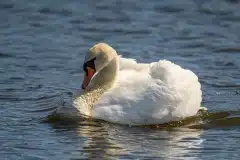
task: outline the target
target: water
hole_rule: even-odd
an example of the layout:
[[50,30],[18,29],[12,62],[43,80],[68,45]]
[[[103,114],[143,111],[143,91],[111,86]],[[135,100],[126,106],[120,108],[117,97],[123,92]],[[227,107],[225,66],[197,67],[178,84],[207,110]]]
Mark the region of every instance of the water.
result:
[[[240,32],[240,4],[238,0],[196,0],[144,1],[130,0],[114,1],[106,0],[102,1],[54,0],[20,0],[0,0],[0,96],[0,159],[114,159],[238,159],[240,155],[240,69]],[[82,72],[81,68],[84,56],[88,48],[100,41],[107,42],[125,57],[130,57],[146,63],[163,59],[167,59],[193,71],[198,75],[202,85],[203,97],[202,105],[208,108],[208,113],[201,113],[197,116],[181,122],[156,126],[140,127],[123,126],[100,121],[88,120],[68,120],[62,117],[55,117],[45,122],[45,118],[53,113],[57,107],[69,104],[73,93],[80,88]]]

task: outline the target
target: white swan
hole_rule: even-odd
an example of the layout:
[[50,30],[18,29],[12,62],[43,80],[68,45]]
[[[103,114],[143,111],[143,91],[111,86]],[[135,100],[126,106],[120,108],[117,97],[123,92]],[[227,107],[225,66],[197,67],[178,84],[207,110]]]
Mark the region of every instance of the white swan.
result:
[[202,97],[201,87],[197,77],[191,70],[186,70],[171,62],[166,60],[162,60],[148,64],[138,63],[132,59],[122,58],[118,56],[115,50],[107,44],[103,43],[99,43],[90,48],[87,54],[85,60],[83,67],[85,74],[82,86],[84,90],[80,95],[77,95],[73,101],[73,105],[79,110],[81,114],[94,118],[103,120],[115,123],[133,125],[141,125],[158,124],[182,119],[196,114],[200,108]]

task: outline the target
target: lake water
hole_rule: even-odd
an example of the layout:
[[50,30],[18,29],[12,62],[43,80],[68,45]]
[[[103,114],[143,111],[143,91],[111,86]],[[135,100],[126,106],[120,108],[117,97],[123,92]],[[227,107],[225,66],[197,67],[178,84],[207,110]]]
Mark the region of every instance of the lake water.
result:
[[[206,159],[239,159],[240,155],[240,17],[240,2],[236,0],[153,0],[104,0],[100,1],[88,0],[1,0],[0,5],[0,125],[0,160],[71,159]],[[62,117],[51,116],[58,107],[69,104],[73,93],[80,89],[81,84],[83,60],[88,48],[100,41],[107,42],[125,57],[134,58],[138,61],[147,63],[161,59],[167,59],[193,71],[198,75],[202,86],[203,96],[202,106],[208,108],[208,112],[204,112],[194,117],[181,122],[156,126],[139,127],[123,126],[95,120],[69,120]]]

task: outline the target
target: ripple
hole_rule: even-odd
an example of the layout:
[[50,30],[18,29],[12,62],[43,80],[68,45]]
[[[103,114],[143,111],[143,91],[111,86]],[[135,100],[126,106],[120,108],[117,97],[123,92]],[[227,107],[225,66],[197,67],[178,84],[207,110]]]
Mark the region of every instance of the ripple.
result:
[[[149,125],[137,126],[139,127],[155,129],[160,130],[167,130],[177,128],[204,129],[209,129],[217,127],[226,127],[239,126],[240,124],[240,111],[229,111],[215,112],[211,112],[204,110],[199,110],[198,114],[195,116],[190,117],[183,119],[179,121],[173,121],[168,123],[153,125]],[[53,123],[64,121],[62,122],[69,122],[71,119],[70,123],[78,123],[82,121],[83,120],[84,124],[88,125],[88,123],[97,122],[101,122],[108,123],[101,120],[100,120],[84,117],[80,115],[76,117],[70,117],[66,115],[62,114],[58,114],[54,113],[50,114],[44,122]],[[152,137],[151,140],[155,139],[156,141],[156,137]]]
[[78,19],[73,19],[69,21],[71,24],[80,24],[84,23],[84,20]]
[[185,9],[183,8],[179,8],[175,6],[176,7],[170,6],[155,6],[154,9],[155,11],[165,13],[180,13],[185,11]]
[[[9,159],[133,159],[228,159],[230,154],[233,159],[239,159],[239,112],[239,98],[240,92],[239,75],[239,36],[238,31],[240,19],[239,0],[183,1],[130,1],[126,0],[113,2],[109,0],[100,1],[52,0],[33,1],[29,0],[2,0],[0,4],[1,33],[0,40],[0,69],[0,117],[0,143],[0,155]],[[126,57],[133,58],[143,62],[150,62],[162,59],[168,59],[192,70],[198,75],[202,88],[204,105],[209,110],[200,112],[195,116],[165,124],[135,127],[118,125],[78,115],[78,109],[69,110],[73,91],[77,90],[82,74],[73,71],[79,71],[82,62],[89,47],[98,41],[105,41],[116,47],[117,51]],[[66,107],[67,112],[77,116],[70,116],[66,114],[55,114],[59,107]]]
[[16,84],[14,85],[18,84],[23,83],[21,82],[25,81],[25,79],[24,75],[20,76],[19,76],[15,75],[17,76],[6,78],[0,83],[7,85],[5,84]]
[[1,3],[0,5],[0,9],[10,9],[14,7],[14,4],[9,4],[11,3],[7,4]]
[[44,14],[53,14],[67,16],[71,16],[72,15],[72,11],[66,9],[56,10],[52,8],[42,8],[38,10],[39,13]]
[[45,24],[44,24],[40,22],[32,22],[29,24],[33,27],[37,28],[44,27]]
[[36,110],[31,110],[28,112],[46,112],[55,110],[58,108],[55,106],[51,106],[53,107],[48,107],[37,110],[35,109]]
[[114,22],[118,22],[125,23],[130,22],[130,19],[129,18],[125,16],[126,17],[113,18],[115,17],[98,17],[100,16],[94,18],[96,22],[103,23],[112,23],[114,20]]
[[152,32],[146,29],[138,29],[132,30],[134,29],[117,28],[111,28],[105,29],[103,28],[99,29],[101,28],[91,27],[82,27],[78,28],[79,30],[80,31],[90,32],[105,33],[113,33],[117,34],[115,33],[122,34],[137,35],[144,35],[149,34]]
[[228,16],[232,16],[232,12],[230,11],[219,10],[215,10],[212,8],[202,8],[198,10],[200,11],[198,12],[203,13],[209,15],[215,15]]
[[194,49],[197,48],[202,48],[208,45],[204,44],[206,43],[201,42],[197,43],[198,42],[194,42],[187,44],[183,45],[183,48],[191,48],[189,49],[194,48]]
[[240,85],[236,84],[210,84],[213,86],[219,88],[233,88],[240,89]]
[[224,48],[216,49],[213,51],[218,52],[231,53],[239,53],[240,52],[240,48],[235,47],[237,48],[234,47],[230,47],[228,48]]
[[8,54],[1,52],[0,53],[0,58],[5,58],[14,57],[14,55]]
[[238,0],[224,0],[226,1],[234,4],[238,4],[240,1]]
[[35,71],[44,71],[43,67],[42,69],[38,64],[31,64],[33,65],[29,65],[26,67],[30,70]]

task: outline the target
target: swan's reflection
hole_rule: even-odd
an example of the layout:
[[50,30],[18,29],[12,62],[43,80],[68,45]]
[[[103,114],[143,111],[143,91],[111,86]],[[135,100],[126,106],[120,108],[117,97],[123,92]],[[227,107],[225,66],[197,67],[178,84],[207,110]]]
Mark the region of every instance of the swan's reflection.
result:
[[[203,140],[200,135],[204,132],[204,130],[190,129],[185,127],[172,129],[164,128],[160,129],[156,129],[140,127],[132,127],[113,124],[101,121],[88,120],[84,119],[79,119],[79,114],[78,117],[74,123],[70,121],[65,123],[65,125],[60,127],[60,129],[64,127],[76,133],[75,138],[81,140],[71,145],[77,145],[76,151],[84,157],[91,159],[98,159],[121,158],[131,158],[135,159],[140,157],[145,158],[154,159],[152,158],[161,159],[178,159],[181,157],[185,159],[188,157],[193,158],[198,156],[198,153],[201,149]],[[63,113],[64,116],[59,115],[59,117],[73,117],[66,115],[66,108]],[[67,110],[67,113],[77,113],[73,110]],[[74,117],[77,116],[74,114],[70,114]],[[59,127],[59,125],[55,125],[55,127]]]
[[163,130],[154,130],[149,128],[133,127],[123,126],[106,123],[95,122],[90,125],[80,125],[77,129],[77,133],[82,137],[87,137],[87,140],[84,142],[82,150],[87,156],[88,158],[93,159],[95,158],[100,159],[104,159],[112,157],[133,158],[137,158],[141,157],[146,158],[157,158],[157,159],[161,158],[172,159],[182,157],[186,158],[187,157],[192,158],[197,156],[198,149],[202,147],[203,140],[200,136],[203,131],[199,130],[187,129],[178,129],[169,131]]
[[[75,147],[75,152],[84,157],[91,159],[126,158],[130,158],[137,159],[135,158],[160,159],[188,159],[198,158],[204,148],[202,134],[207,130],[203,130],[205,125],[209,127],[229,126],[235,125],[239,124],[239,112],[234,112],[230,114],[229,112],[221,112],[217,113],[209,113],[193,119],[189,119],[189,121],[194,123],[187,123],[180,127],[172,128],[171,124],[169,129],[167,124],[159,129],[155,129],[143,127],[132,127],[113,124],[101,121],[97,121],[82,119],[76,119],[75,125],[70,122],[66,122],[64,126],[54,125],[56,131],[60,131],[64,138],[73,136],[76,141],[72,141],[70,144]],[[69,135],[61,131],[67,129],[74,135]],[[201,129],[189,129],[191,128],[203,128]],[[204,123],[199,123],[203,121]]]
[[86,121],[81,123],[77,129],[77,133],[82,137],[86,137],[87,139],[84,143],[81,151],[85,153],[85,156],[89,159],[107,159],[112,157],[116,157],[123,156],[127,154],[126,150],[119,146],[119,144],[114,141],[109,134],[109,131],[105,129],[105,125],[104,123],[96,122],[92,122]]

